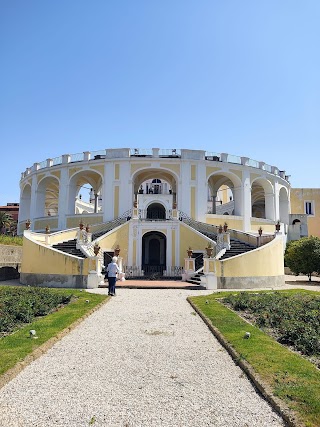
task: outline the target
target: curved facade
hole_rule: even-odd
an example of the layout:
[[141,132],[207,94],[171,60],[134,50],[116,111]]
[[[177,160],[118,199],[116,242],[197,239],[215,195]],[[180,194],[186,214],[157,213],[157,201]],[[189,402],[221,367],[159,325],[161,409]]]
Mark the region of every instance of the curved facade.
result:
[[[55,286],[91,287],[101,281],[100,256],[108,256],[121,248],[120,264],[128,277],[153,275],[164,277],[190,277],[199,269],[200,259],[207,287],[230,288],[277,286],[283,283],[283,233],[275,233],[275,224],[286,233],[289,216],[290,185],[285,172],[261,162],[256,162],[245,157],[237,157],[222,153],[209,153],[199,150],[123,149],[108,149],[98,152],[63,156],[34,165],[22,174],[19,222],[20,234],[25,228],[27,220],[31,219],[31,229],[24,233],[24,246],[21,279],[22,283]],[[100,246],[99,258],[93,254],[94,246]],[[84,233],[81,223],[91,225]],[[188,257],[191,247],[193,251],[193,259]],[[207,253],[210,246],[214,256]]]
[[[290,209],[290,184],[285,172],[261,162],[254,161],[246,157],[238,157],[223,153],[210,153],[199,150],[164,150],[158,149],[144,150],[124,148],[122,149],[108,149],[97,152],[86,152],[74,155],[66,155],[35,164],[22,173],[20,184],[21,193],[20,197],[19,234],[23,232],[26,220],[30,218],[32,231],[44,231],[47,226],[56,231],[78,226],[80,218],[86,223],[93,224],[103,223],[130,212],[135,205],[140,219],[170,219],[175,210],[198,221],[218,225],[227,221],[230,228],[248,232],[255,232],[261,226],[265,232],[273,232],[275,223],[279,220],[285,230],[288,224]],[[90,200],[82,200],[82,193],[85,187],[90,195]]]

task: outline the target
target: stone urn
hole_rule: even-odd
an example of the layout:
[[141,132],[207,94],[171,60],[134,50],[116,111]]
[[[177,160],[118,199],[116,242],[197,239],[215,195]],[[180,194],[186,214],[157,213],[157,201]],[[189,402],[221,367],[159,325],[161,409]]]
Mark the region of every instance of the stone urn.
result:
[[94,246],[93,251],[94,249],[94,254],[97,256],[100,250],[100,248],[99,244],[96,243]]
[[50,234],[50,227],[48,224],[45,229],[46,233],[46,234]]
[[31,223],[30,219],[27,219],[26,223],[25,224],[26,230],[29,230],[31,225]]
[[275,225],[276,231],[277,232],[281,231],[280,230],[281,224],[280,226],[280,222],[279,219]]
[[213,249],[212,244],[211,246],[209,242],[209,244],[206,248],[205,247],[208,258],[211,258],[213,253]]
[[258,230],[259,236],[261,236],[263,231],[262,227],[260,226]]
[[189,258],[191,258],[193,253],[193,251],[191,247],[190,246],[187,250],[188,259]]

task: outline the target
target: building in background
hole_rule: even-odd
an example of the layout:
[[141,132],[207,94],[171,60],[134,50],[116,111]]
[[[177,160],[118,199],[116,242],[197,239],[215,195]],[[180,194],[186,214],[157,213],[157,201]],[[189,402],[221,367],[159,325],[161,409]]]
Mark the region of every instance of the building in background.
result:
[[291,209],[291,213],[289,216],[288,241],[297,240],[302,237],[313,236],[320,237],[320,188],[291,188],[290,197]]

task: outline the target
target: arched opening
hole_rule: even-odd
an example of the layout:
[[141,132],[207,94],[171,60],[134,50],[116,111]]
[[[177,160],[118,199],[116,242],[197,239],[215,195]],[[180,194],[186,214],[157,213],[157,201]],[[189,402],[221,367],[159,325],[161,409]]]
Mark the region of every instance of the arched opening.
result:
[[264,218],[266,217],[265,212],[265,195],[264,190],[262,186],[255,182],[252,185],[252,192],[251,196],[252,204],[252,212],[251,216],[257,218]]
[[163,205],[159,203],[153,203],[149,205],[147,209],[147,219],[156,220],[165,220],[166,218],[166,213],[165,209]]
[[145,234],[142,238],[142,271],[143,269],[146,276],[153,275],[157,275],[162,276],[163,272],[166,268],[166,236],[158,231],[152,231]]
[[96,213],[101,212],[102,210],[102,178],[100,174],[94,171],[82,170],[71,177],[69,185],[68,208],[68,214]]
[[292,223],[292,225],[294,225],[298,223],[300,223],[302,222],[298,219],[294,219]]
[[172,173],[168,171],[160,169],[145,169],[139,171],[134,175],[132,176],[133,188],[133,192],[132,196],[134,201],[138,201],[139,205],[142,200],[145,200],[143,196],[148,195],[155,196],[154,198],[170,200],[170,210],[177,202],[177,180],[176,176]]
[[58,179],[52,176],[48,176],[41,180],[38,186],[36,193],[36,217],[53,216],[58,215],[59,188],[59,183]]
[[223,174],[219,173],[211,175],[208,180],[208,213],[220,215],[225,215],[226,213],[230,215],[242,215],[242,207],[241,194],[238,192],[241,187],[241,182],[239,178],[229,173]]
[[275,220],[275,212],[274,193],[274,189],[272,185],[268,180],[259,178],[252,182],[251,191],[251,205],[252,211],[251,216],[257,218],[262,218],[271,220]]

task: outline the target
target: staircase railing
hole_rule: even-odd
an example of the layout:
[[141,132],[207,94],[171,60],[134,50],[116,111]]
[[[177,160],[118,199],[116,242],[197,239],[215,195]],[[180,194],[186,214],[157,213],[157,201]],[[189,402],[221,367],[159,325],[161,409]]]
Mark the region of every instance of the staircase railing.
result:
[[[228,229],[228,231],[230,234],[230,240],[237,240],[248,244],[254,247],[258,247],[266,244],[273,240],[275,237],[274,235],[270,235],[258,236],[238,230]],[[195,220],[191,218],[186,214],[180,211],[179,218],[185,223],[191,227],[205,235],[213,240],[217,240],[218,229],[219,227],[215,225],[203,223]]]
[[132,215],[132,210],[130,209],[122,214],[122,215],[106,223],[101,224],[99,227],[95,227],[95,229],[93,233],[92,234],[92,241],[96,240],[99,237],[107,233],[113,229],[123,224],[130,219],[131,219]]
[[217,240],[218,228],[217,226],[210,224],[203,223],[199,221],[197,221],[191,218],[186,214],[180,211],[179,216],[180,220],[194,229],[200,232],[215,241]]

